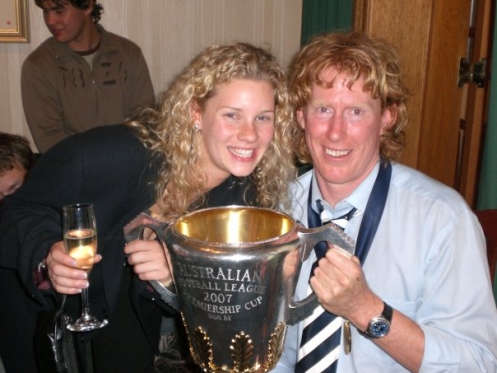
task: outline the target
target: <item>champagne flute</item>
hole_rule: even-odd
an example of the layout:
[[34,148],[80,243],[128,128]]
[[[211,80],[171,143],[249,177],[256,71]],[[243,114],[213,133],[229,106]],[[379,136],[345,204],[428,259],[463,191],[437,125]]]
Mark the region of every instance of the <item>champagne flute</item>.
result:
[[[62,208],[62,213],[63,235],[67,253],[76,260],[77,267],[86,270],[89,275],[93,265],[94,259],[97,249],[97,238],[96,221],[92,204],[82,204],[77,204],[67,205]],[[79,319],[75,323],[66,325],[68,330],[79,332],[90,331],[104,327],[109,322],[106,319],[100,320],[90,314],[88,295],[88,288],[84,288],[81,293],[82,299],[82,313]]]

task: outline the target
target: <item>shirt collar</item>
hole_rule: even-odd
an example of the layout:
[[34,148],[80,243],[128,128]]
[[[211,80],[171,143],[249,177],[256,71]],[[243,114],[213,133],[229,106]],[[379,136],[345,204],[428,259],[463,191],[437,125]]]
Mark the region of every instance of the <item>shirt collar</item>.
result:
[[316,199],[320,199],[325,211],[322,215],[322,220],[330,220],[342,216],[348,212],[354,207],[360,212],[364,212],[365,209],[379,170],[379,162],[377,162],[375,166],[366,178],[349,196],[338,202],[334,209],[324,200],[318,186],[315,174],[315,170],[312,171],[313,175],[311,188],[312,192],[312,208],[319,213],[316,203]]
[[[116,52],[117,48],[115,44],[110,42],[109,38],[112,36],[108,33],[102,25],[96,24],[97,28],[101,34],[100,44],[100,48],[98,49],[98,53],[100,54],[108,52]],[[55,45],[55,57],[58,58],[70,55],[78,55],[78,53],[74,51],[69,47],[68,43],[64,43],[58,42],[52,37],[53,42]]]

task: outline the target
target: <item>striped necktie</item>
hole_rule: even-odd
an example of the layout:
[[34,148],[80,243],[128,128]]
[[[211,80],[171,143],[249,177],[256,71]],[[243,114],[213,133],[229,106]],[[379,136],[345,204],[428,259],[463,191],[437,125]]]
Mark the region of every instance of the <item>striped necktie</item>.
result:
[[[320,305],[310,317],[316,320],[331,316],[328,320],[331,324],[327,326],[323,324],[325,329],[330,337],[321,338],[325,332],[318,331],[313,334],[320,337],[324,344],[317,345],[317,338],[312,339],[313,342],[306,348],[307,337],[304,336],[305,330],[303,332],[301,346],[302,353],[299,349],[299,355],[297,364],[295,370],[296,373],[308,372],[317,373],[325,372],[327,373],[336,372],[340,340],[342,319],[326,312]],[[355,254],[363,266],[381,219],[388,195],[392,172],[392,167],[389,161],[381,160],[377,177],[374,184],[366,206],[357,238]],[[312,198],[310,189],[308,200],[308,224],[309,228],[321,225],[321,219],[311,206]],[[326,252],[327,246],[323,241],[314,247],[318,258],[325,254],[320,254],[320,251]],[[334,331],[335,329],[339,331],[333,334],[329,334],[330,331]],[[321,203],[319,201],[318,208],[322,211]],[[316,358],[310,357],[316,354]],[[306,318],[304,324],[308,323]]]
[[[342,319],[326,311],[320,306],[314,310],[313,314],[304,320],[304,327],[302,337],[301,345],[298,356],[298,360],[295,371],[296,373],[311,372],[323,372],[330,373],[335,372],[339,353]],[[344,230],[349,220],[354,216],[356,209],[354,208],[343,216],[331,220]],[[323,257],[328,247],[323,241],[314,248],[317,257],[312,269],[311,276],[320,258]],[[322,225],[320,216],[311,208],[309,208],[309,227],[312,228]],[[316,200],[317,206],[320,213],[323,211],[321,200]],[[308,294],[312,291],[309,286]]]

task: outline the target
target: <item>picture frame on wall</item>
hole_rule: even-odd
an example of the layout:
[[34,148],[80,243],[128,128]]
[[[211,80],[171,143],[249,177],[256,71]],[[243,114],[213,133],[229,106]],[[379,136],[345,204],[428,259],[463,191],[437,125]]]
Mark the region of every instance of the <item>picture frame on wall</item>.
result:
[[28,9],[27,11],[28,4],[28,0],[0,0],[0,42],[19,43],[29,42],[29,32]]

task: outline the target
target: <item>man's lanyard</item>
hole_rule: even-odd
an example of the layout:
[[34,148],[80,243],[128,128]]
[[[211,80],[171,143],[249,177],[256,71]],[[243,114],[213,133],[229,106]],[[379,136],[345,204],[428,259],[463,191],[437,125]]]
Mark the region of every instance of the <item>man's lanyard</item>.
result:
[[[380,161],[378,174],[369,197],[359,231],[358,237],[356,243],[356,249],[354,254],[358,257],[363,266],[383,213],[387,198],[390,184],[392,169],[390,162],[386,161]],[[312,182],[309,190],[308,205],[308,224],[309,228],[317,227],[322,225],[320,216],[312,207]]]

